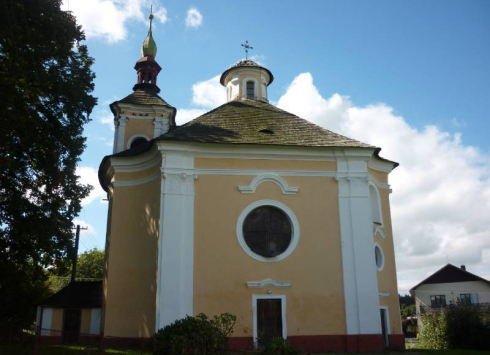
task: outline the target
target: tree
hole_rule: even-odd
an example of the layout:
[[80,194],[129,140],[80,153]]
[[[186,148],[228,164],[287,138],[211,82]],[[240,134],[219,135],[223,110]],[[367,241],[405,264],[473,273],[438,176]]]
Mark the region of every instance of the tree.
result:
[[89,120],[89,115],[96,103],[96,99],[92,95],[94,74],[91,70],[93,59],[89,57],[87,47],[81,43],[85,38],[72,13],[61,11],[61,0],[4,0],[0,7],[0,247],[0,334],[5,335],[29,324],[33,318],[35,305],[45,294],[46,267],[72,253],[72,220],[81,210],[81,201],[90,191],[90,187],[81,185],[75,172],[76,165],[85,147],[85,139],[82,135],[83,127]]
[[102,251],[95,248],[81,254],[78,259],[77,270],[77,275],[76,277],[80,278],[99,279],[103,279],[104,272],[105,254],[103,250]]

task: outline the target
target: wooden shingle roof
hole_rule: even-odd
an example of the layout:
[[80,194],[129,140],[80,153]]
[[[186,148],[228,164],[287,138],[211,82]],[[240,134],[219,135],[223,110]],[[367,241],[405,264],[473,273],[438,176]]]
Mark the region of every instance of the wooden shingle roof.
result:
[[167,141],[179,141],[205,143],[250,144],[290,146],[319,147],[342,147],[375,148],[375,147],[341,135],[320,127],[291,113],[287,112],[267,103],[253,100],[240,99],[229,102],[193,120],[182,126],[178,127],[159,137],[158,140]]
[[132,93],[124,98],[111,104],[110,107],[114,113],[113,105],[117,103],[125,103],[129,104],[142,105],[164,106],[175,109],[170,105],[157,94],[158,93],[153,91],[147,90],[137,89]]
[[102,281],[79,282],[72,282],[58,292],[39,303],[38,305],[65,308],[100,308],[102,305]]

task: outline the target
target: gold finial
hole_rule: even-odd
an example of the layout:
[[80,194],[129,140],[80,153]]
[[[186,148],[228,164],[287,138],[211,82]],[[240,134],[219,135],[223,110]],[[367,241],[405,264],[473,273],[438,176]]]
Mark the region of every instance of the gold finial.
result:
[[151,4],[151,9],[149,17],[150,21],[150,25],[147,37],[146,38],[143,43],[141,51],[142,55],[143,56],[150,55],[154,57],[156,56],[157,50],[156,44],[152,36],[152,21],[154,17],[152,13],[152,6]]

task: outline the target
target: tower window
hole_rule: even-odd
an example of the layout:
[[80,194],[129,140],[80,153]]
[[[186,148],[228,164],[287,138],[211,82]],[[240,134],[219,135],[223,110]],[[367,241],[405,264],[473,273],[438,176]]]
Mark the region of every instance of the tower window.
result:
[[134,147],[138,146],[147,142],[147,139],[142,137],[138,137],[131,142],[130,147],[130,148],[134,148]]
[[255,97],[255,83],[252,81],[247,81],[246,84],[246,98],[249,99],[254,99]]

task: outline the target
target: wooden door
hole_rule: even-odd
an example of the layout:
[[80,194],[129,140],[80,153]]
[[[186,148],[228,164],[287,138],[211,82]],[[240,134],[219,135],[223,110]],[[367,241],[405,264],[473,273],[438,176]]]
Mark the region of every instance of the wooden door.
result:
[[386,309],[380,309],[381,323],[382,329],[382,333],[384,345],[385,349],[389,347],[388,326],[388,320],[387,313]]
[[273,338],[283,337],[282,310],[282,303],[281,299],[257,299],[257,337],[259,349],[262,349],[270,343]]
[[77,343],[80,331],[81,323],[81,310],[64,310],[63,333],[63,343]]

